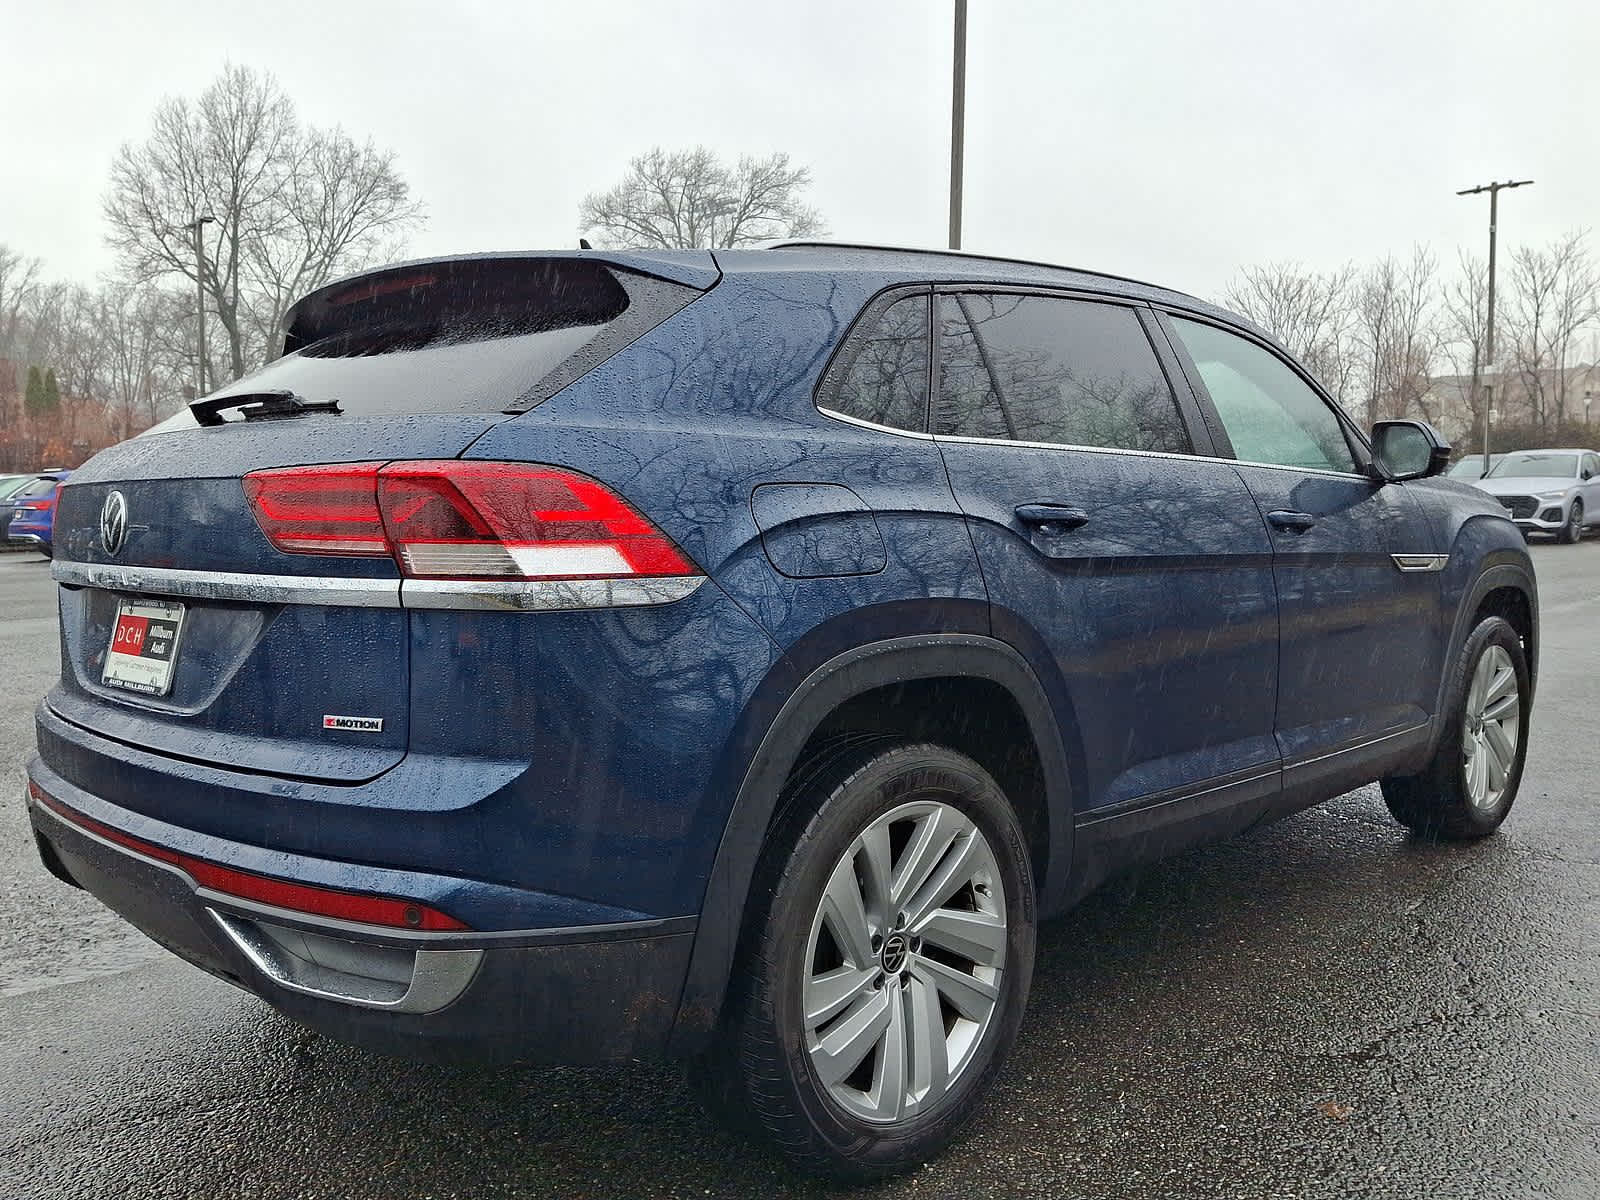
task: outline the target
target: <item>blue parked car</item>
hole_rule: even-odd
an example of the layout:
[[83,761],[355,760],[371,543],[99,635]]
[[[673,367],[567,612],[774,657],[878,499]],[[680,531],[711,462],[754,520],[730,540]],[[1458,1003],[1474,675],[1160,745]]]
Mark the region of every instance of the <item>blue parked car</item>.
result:
[[52,531],[60,485],[72,475],[71,471],[62,470],[41,474],[19,489],[5,501],[2,507],[9,512],[0,512],[0,518],[10,515],[5,530],[7,542],[35,547],[47,557],[52,557]]
[[801,1163],[846,1175],[877,1176],[922,1163],[953,1137],[993,1081],[1022,1021],[1039,924],[1127,865],[1250,828],[1377,779],[1397,820],[1422,836],[1481,838],[1506,819],[1522,775],[1538,645],[1536,581],[1522,537],[1494,499],[1439,475],[1449,450],[1426,424],[1382,421],[1367,437],[1277,345],[1239,318],[1192,297],[1112,276],[968,255],[794,243],[755,251],[490,255],[410,263],[324,287],[291,310],[280,356],[162,429],[98,454],[62,489],[55,541],[65,672],[39,708],[28,804],[43,861],[180,955],[335,1038],[415,1055],[573,1061],[681,1055],[711,1103],[740,1114]]

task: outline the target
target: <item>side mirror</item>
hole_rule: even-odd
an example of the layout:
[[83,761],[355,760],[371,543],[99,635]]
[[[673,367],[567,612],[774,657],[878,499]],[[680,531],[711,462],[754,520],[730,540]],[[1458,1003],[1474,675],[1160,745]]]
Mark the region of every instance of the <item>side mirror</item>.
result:
[[1430,424],[1421,421],[1398,420],[1376,422],[1372,427],[1373,470],[1381,482],[1395,482],[1430,477],[1442,473],[1448,465],[1451,447]]

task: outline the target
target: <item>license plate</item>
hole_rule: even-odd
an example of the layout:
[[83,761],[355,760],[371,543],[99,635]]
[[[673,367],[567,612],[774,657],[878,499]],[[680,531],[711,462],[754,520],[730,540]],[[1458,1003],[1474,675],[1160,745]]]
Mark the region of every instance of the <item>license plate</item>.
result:
[[104,685],[148,695],[165,696],[171,689],[179,639],[185,614],[184,604],[174,602],[124,599],[120,601],[102,676]]

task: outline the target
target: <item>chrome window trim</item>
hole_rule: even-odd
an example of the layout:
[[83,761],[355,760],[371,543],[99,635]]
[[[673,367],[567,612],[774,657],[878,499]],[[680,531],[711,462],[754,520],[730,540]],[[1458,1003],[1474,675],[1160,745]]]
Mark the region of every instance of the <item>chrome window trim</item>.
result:
[[932,441],[934,436],[926,432],[910,430],[884,425],[846,414],[817,404],[817,411],[827,417],[858,427],[876,431],[890,433],[918,440]]
[[917,440],[1053,450],[1062,450],[1202,462],[1254,467],[1368,482],[1373,481],[1367,474],[1342,472],[1188,453],[1152,451],[1062,443],[1048,443],[957,435],[938,435],[886,426],[818,406],[817,411],[826,417],[858,427]]
[[1321,469],[1185,453],[1059,443],[1046,443],[956,435],[932,435],[936,441],[1056,450],[1061,450],[1224,464],[1235,466],[1246,466],[1370,482],[1371,478],[1364,474],[1333,471]]
[[55,561],[51,575],[61,585],[179,597],[257,603],[449,610],[536,612],[647,606],[676,602],[694,593],[705,581],[704,575],[613,579],[471,581],[286,576]]

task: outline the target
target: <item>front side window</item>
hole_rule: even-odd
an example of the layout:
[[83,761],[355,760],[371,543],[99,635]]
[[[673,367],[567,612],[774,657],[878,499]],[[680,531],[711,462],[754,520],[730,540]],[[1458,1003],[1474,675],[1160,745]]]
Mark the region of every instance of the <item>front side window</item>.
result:
[[1121,306],[1039,296],[964,293],[939,297],[939,385],[934,415],[935,434],[1187,454],[1193,450],[1170,387],[1135,311]]
[[1286,363],[1252,342],[1213,326],[1175,317],[1171,323],[1193,359],[1239,460],[1317,470],[1351,473],[1358,469],[1341,423],[1332,408]]
[[929,300],[925,293],[897,299],[875,315],[871,314],[853,331],[843,351],[831,366],[817,397],[820,408],[888,427],[919,432],[925,429],[930,345]]
[[1600,455],[1590,454],[1585,456],[1583,467],[1584,471],[1587,472],[1586,477],[1592,479],[1600,476]]

